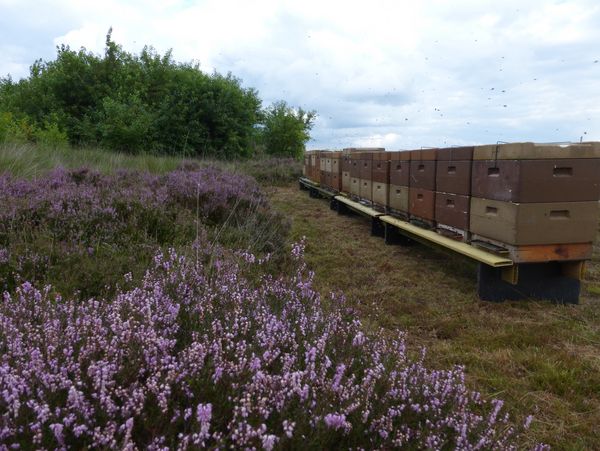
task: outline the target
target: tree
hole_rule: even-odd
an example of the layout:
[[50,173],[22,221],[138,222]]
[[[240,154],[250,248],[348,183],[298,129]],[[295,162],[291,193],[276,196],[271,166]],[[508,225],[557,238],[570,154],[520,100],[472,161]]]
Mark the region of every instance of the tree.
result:
[[106,47],[103,55],[96,55],[83,48],[75,51],[64,45],[58,46],[56,59],[52,61],[37,60],[32,66],[29,77],[15,83],[9,77],[0,79],[0,113],[11,113],[0,118],[0,136],[15,137],[15,129],[28,140],[34,140],[36,135],[28,132],[29,128],[46,131],[53,138],[64,132],[72,145],[99,145],[110,149],[132,152],[148,151],[166,154],[228,158],[249,157],[254,149],[255,129],[261,114],[261,101],[256,90],[243,87],[242,81],[231,74],[208,74],[201,71],[198,64],[174,62],[170,51],[161,57],[152,47],[145,47],[140,55],[129,53],[112,40],[112,28],[106,36]]
[[266,109],[263,114],[263,127],[260,133],[265,150],[268,154],[280,156],[291,156],[300,159],[304,151],[306,142],[310,139],[309,131],[313,128],[316,112],[312,111],[305,111],[301,108],[292,108],[284,101],[278,101]]

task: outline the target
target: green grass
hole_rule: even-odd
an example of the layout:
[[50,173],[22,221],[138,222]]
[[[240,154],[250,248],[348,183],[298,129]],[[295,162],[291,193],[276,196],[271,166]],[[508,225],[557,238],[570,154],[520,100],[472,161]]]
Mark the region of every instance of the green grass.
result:
[[320,290],[343,290],[368,325],[393,330],[400,328],[408,331],[413,351],[424,345],[428,348],[427,360],[433,367],[446,368],[456,364],[466,365],[469,385],[487,396],[504,399],[510,411],[520,417],[533,412],[535,419],[523,445],[542,440],[559,449],[596,449],[600,440],[600,285],[600,249],[596,249],[583,284],[580,305],[568,306],[539,301],[492,303],[479,301],[476,292],[476,266],[470,262],[417,245],[409,247],[386,246],[382,239],[370,236],[370,223],[359,216],[339,216],[330,210],[326,201],[311,198],[296,188],[286,187],[271,190],[274,205],[292,218],[292,238],[308,237],[307,261],[316,274],[316,281]]
[[94,148],[73,148],[69,147],[45,148],[29,144],[4,143],[0,145],[0,172],[8,172],[19,177],[32,178],[43,174],[59,166],[70,168],[90,167],[105,173],[110,173],[120,169],[126,169],[147,171],[153,173],[162,173],[176,169],[182,162],[182,158],[147,155],[134,155],[112,152]]
[[37,177],[57,167],[74,168],[87,167],[105,173],[111,173],[120,169],[147,171],[151,173],[164,173],[174,170],[183,165],[217,166],[229,171],[250,175],[263,185],[285,185],[298,178],[301,173],[301,162],[291,159],[268,158],[261,156],[249,160],[229,161],[162,156],[147,154],[128,154],[109,151],[97,148],[74,148],[67,146],[51,148],[45,148],[31,144],[1,143],[0,148],[0,173],[7,172],[19,177],[32,178]]

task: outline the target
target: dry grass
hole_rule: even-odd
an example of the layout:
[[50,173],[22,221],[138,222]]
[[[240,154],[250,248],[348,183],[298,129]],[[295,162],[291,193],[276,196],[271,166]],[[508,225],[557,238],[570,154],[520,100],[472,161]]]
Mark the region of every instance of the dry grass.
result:
[[330,210],[327,201],[310,198],[295,187],[273,188],[272,199],[276,206],[293,220],[293,238],[308,237],[307,260],[316,273],[316,281],[320,290],[342,290],[358,308],[367,325],[406,329],[415,350],[422,345],[427,346],[429,363],[436,367],[449,367],[455,364],[465,365],[471,386],[488,396],[502,398],[515,415],[535,414],[534,422],[523,446],[539,440],[559,449],[597,449],[600,442],[600,304],[600,250],[596,249],[595,260],[590,263],[579,306],[564,306],[534,301],[491,303],[479,301],[476,294],[476,266],[469,262],[418,245],[410,247],[386,246],[381,238],[371,237],[369,221],[357,216],[340,216]]

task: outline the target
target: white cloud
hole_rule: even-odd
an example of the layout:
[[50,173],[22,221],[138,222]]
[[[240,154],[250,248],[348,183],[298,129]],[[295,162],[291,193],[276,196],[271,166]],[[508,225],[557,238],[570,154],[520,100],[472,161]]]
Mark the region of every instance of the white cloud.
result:
[[266,103],[280,99],[319,112],[311,144],[322,148],[364,144],[398,148],[518,140],[556,141],[580,138],[585,131],[587,139],[600,139],[600,85],[596,82],[600,71],[600,51],[596,50],[600,35],[600,6],[590,0],[524,2],[517,0],[494,2],[468,0],[411,2],[407,1],[289,1],[261,0],[254,2],[231,0],[184,1],[175,0],[91,1],[60,0],[47,2],[0,0],[0,53],[0,74],[27,75],[27,68],[36,58],[53,59],[53,45],[64,43],[101,53],[108,28],[113,27],[113,38],[127,50],[137,52],[147,43],[162,53],[173,47],[175,58],[181,61],[199,60],[202,70],[230,71],[258,90]]

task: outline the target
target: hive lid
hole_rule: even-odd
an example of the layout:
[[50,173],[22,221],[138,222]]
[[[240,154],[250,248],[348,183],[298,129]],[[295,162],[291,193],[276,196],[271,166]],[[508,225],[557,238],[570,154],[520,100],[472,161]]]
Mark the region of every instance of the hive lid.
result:
[[380,161],[389,161],[391,158],[391,153],[393,152],[375,152],[377,153],[373,153],[373,160]]
[[411,161],[435,161],[437,157],[438,148],[433,148],[431,149],[427,149],[411,150]]
[[600,143],[596,142],[589,142],[564,145],[550,144],[538,144],[530,142],[522,143],[496,144],[476,146],[473,153],[473,160],[508,160],[531,159],[557,159],[600,158]]
[[454,147],[438,149],[437,156],[437,161],[452,161],[471,160],[473,157],[474,146],[463,146],[461,147]]
[[370,151],[366,152],[354,152],[350,154],[352,160],[373,160],[374,158],[375,152],[371,152]]
[[411,157],[411,151],[391,151],[390,154],[390,159],[394,161],[399,161],[397,160],[406,161],[410,161]]

